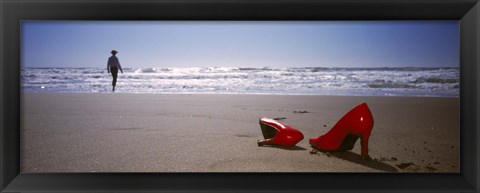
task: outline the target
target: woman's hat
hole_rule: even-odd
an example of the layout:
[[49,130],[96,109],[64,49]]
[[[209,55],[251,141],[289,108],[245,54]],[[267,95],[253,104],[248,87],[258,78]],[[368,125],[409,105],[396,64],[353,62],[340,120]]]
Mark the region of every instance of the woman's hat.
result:
[[115,50],[112,50],[111,53],[114,54],[115,53],[119,53]]

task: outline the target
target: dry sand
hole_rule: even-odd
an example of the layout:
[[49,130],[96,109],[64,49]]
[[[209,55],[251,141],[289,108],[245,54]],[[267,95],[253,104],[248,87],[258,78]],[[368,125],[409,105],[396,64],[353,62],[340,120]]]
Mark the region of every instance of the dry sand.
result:
[[[459,172],[460,146],[459,98],[397,97],[304,96],[284,95],[215,95],[133,94],[111,93],[84,94],[46,93],[22,93],[21,136],[21,172],[28,172]],[[372,111],[375,121],[369,145],[370,155],[374,160],[367,161],[360,158],[360,145],[358,140],[353,151],[333,153],[325,153],[312,151],[307,139],[326,133],[348,110],[365,101]],[[275,147],[258,147],[256,141],[262,137],[258,121],[262,117],[286,117],[282,121],[297,128],[303,132],[305,139],[292,148],[288,149]]]

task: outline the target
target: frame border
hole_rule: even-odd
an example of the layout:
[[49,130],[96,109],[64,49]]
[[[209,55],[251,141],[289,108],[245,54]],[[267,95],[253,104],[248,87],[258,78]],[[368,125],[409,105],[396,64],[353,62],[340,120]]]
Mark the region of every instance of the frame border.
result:
[[[440,192],[479,192],[479,145],[480,73],[480,4],[478,0],[336,0],[178,0],[116,0],[0,0],[0,164],[0,192],[55,192],[126,191],[145,192],[149,191],[164,192],[202,192],[206,191],[225,192],[327,192],[335,191],[352,192]],[[205,20],[460,20],[460,60],[461,86],[460,90],[461,136],[461,170],[460,174],[348,173],[61,173],[50,173],[36,174],[20,173],[20,24],[21,20]]]

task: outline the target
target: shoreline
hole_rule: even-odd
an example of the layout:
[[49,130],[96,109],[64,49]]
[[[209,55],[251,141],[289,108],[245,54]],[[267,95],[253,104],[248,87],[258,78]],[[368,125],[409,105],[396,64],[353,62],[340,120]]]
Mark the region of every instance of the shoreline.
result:
[[[207,94],[216,93],[249,94],[259,93],[264,94],[275,94],[280,93],[284,94],[317,95],[374,96],[384,95],[391,96],[459,96],[460,83],[458,69],[440,68],[384,68],[312,68],[305,67],[293,68],[272,68],[202,67],[186,68],[165,69],[153,68],[131,70],[118,75],[117,91],[132,93],[138,92],[162,94],[166,93],[181,94],[185,92],[190,94],[201,93]],[[85,93],[98,92],[110,92],[112,77],[103,69],[73,69],[69,68],[47,69],[30,69],[22,70],[22,81],[21,86],[23,91],[32,92],[81,92]]]
[[21,95],[26,94],[50,94],[48,93],[55,94],[125,94],[144,95],[142,94],[149,95],[255,95],[264,96],[262,95],[270,96],[268,95],[275,96],[307,96],[330,97],[397,97],[402,98],[400,97],[423,98],[446,98],[459,99],[461,96],[450,96],[428,95],[370,95],[350,95],[344,94],[346,95],[336,94],[316,94],[294,93],[277,93],[279,94],[271,93],[230,93],[226,92],[222,93],[218,93],[212,92],[213,93],[199,92],[141,92],[123,92],[119,91],[115,92],[108,91],[104,92],[39,92],[33,91],[23,92],[22,90]]
[[[93,93],[21,93],[21,172],[41,172],[428,172],[460,173],[460,143],[459,98],[430,97],[298,95],[206,94]],[[308,139],[326,133],[347,111],[362,102],[367,102],[374,116],[375,124],[372,132],[369,149],[373,160],[366,161],[359,158],[360,144],[356,143],[353,151],[332,153],[315,152],[308,143]],[[256,140],[263,138],[257,120],[262,117],[286,117],[281,121],[300,129],[306,137],[293,148],[288,149],[273,147],[257,147]]]

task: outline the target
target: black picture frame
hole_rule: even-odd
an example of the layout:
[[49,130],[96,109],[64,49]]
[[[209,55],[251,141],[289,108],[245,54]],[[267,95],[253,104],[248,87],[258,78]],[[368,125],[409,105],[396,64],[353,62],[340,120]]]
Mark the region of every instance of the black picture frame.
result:
[[[144,0],[137,1],[82,0],[0,0],[1,41],[0,54],[0,131],[1,135],[0,180],[0,191],[5,192],[116,192],[124,191],[141,192],[147,191],[162,192],[322,192],[342,191],[348,192],[479,192],[479,123],[480,27],[480,4],[478,0],[297,0]],[[461,173],[425,173],[60,173],[46,173],[32,174],[20,173],[20,24],[22,20],[460,20],[460,33],[461,55],[460,67],[461,145]]]

